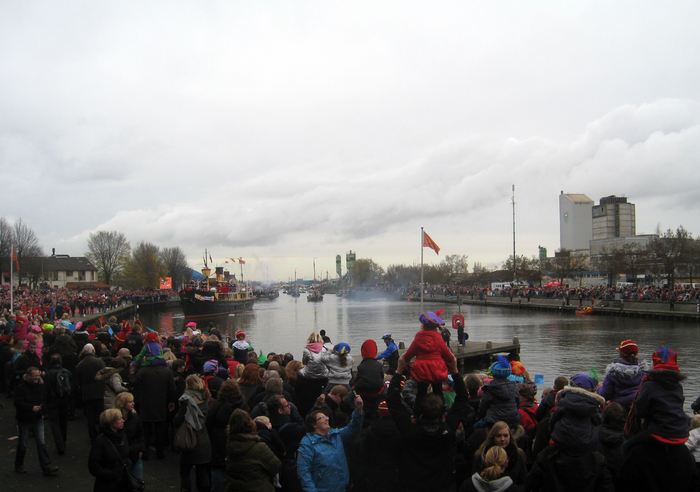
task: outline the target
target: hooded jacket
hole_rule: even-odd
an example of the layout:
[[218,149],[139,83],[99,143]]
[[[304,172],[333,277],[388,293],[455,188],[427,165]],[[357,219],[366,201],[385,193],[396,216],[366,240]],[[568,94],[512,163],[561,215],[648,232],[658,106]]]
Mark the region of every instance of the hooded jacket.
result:
[[310,343],[304,348],[302,356],[302,362],[305,366],[300,370],[299,374],[305,378],[314,379],[319,379],[328,377],[328,370],[325,364],[322,360],[322,356],[324,348],[322,343]]
[[598,444],[598,437],[596,426],[601,424],[602,418],[600,407],[606,400],[601,396],[578,387],[567,386],[561,391],[565,394],[560,400],[556,409],[552,414],[550,421],[551,438],[562,450],[574,455],[595,450]]
[[645,374],[648,370],[648,366],[645,361],[641,360],[637,364],[619,360],[616,360],[606,368],[606,375],[602,385],[595,392],[604,397],[606,401],[613,401],[629,408]]
[[688,437],[689,433],[688,419],[683,409],[684,401],[683,389],[681,383],[686,377],[682,374],[672,370],[652,370],[649,374],[649,378],[641,384],[634,403],[635,417],[646,419],[648,432],[652,435],[664,438],[683,438]]
[[341,356],[334,352],[326,351],[321,353],[321,361],[326,365],[328,372],[329,384],[337,385],[338,384],[348,385],[352,377],[352,371],[354,364],[354,360],[352,356],[348,354],[346,356],[346,365],[341,365]]
[[105,367],[96,374],[95,379],[104,383],[105,387],[104,394],[104,408],[109,409],[114,408],[115,400],[117,394],[128,391],[128,389],[124,386],[120,372],[117,368],[109,367]]
[[383,390],[384,384],[384,373],[382,363],[376,360],[377,346],[375,341],[370,339],[365,341],[362,345],[361,352],[363,359],[357,367],[356,376],[354,383],[354,388],[356,392],[362,395],[367,394],[375,395]]
[[228,438],[226,449],[226,472],[228,484],[226,491],[275,492],[271,479],[281,469],[281,462],[257,434],[236,434]]
[[417,333],[410,347],[403,355],[404,360],[408,363],[411,359],[416,358],[411,369],[411,376],[419,382],[430,383],[441,382],[446,380],[448,375],[447,367],[445,361],[451,361],[454,357],[438,332],[434,330],[423,330]]
[[490,382],[482,387],[482,397],[477,415],[477,420],[483,419],[486,423],[491,425],[499,421],[504,421],[511,427],[518,425],[520,423],[519,404],[519,396],[516,383],[504,378],[495,378]]
[[511,478],[507,476],[502,477],[492,481],[486,481],[476,472],[471,478],[467,480],[460,490],[460,492],[517,492],[524,491],[525,487],[520,487],[514,484]]

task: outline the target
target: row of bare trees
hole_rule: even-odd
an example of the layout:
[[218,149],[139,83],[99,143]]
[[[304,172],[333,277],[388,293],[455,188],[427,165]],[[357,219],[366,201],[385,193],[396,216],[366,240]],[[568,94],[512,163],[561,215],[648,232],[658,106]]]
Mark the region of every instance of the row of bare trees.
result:
[[[555,278],[561,280],[572,278],[580,278],[585,272],[597,272],[607,276],[608,285],[613,285],[620,274],[635,279],[643,274],[647,284],[654,282],[668,285],[673,288],[678,278],[682,278],[691,284],[700,279],[700,238],[694,238],[690,232],[680,226],[675,230],[659,231],[644,247],[637,243],[626,243],[617,248],[606,249],[592,258],[565,250],[558,251],[554,258],[549,259],[541,265],[542,271]],[[539,270],[539,264],[534,256],[530,265],[533,270]],[[512,263],[504,262],[504,269],[512,270]]]
[[100,279],[109,284],[115,283],[128,288],[158,288],[162,277],[172,277],[174,285],[191,280],[192,273],[184,253],[179,247],[165,248],[161,249],[153,243],[141,241],[133,249],[123,233],[115,231],[98,231],[90,235],[88,242],[88,251],[84,254],[99,270]]
[[14,245],[14,250],[17,260],[17,264],[12,266],[15,272],[19,266],[19,272],[28,279],[38,279],[41,274],[41,263],[38,259],[42,257],[44,253],[37,236],[33,230],[29,227],[19,218],[13,225],[4,217],[0,217],[0,264],[2,272],[9,272],[11,267],[10,262],[13,260],[12,255],[12,245]]
[[[88,250],[84,255],[98,268],[100,280],[111,285],[117,284],[129,288],[159,288],[160,277],[172,277],[174,284],[191,280],[191,272],[184,252],[178,247],[162,249],[150,242],[140,242],[133,249],[124,234],[116,231],[97,231],[88,237]],[[20,219],[11,224],[7,218],[0,216],[0,267],[2,272],[9,272],[13,245],[17,260],[17,265],[12,265],[15,272],[19,266],[19,276],[27,281],[31,287],[36,287],[46,276],[44,260],[45,253],[35,232]]]

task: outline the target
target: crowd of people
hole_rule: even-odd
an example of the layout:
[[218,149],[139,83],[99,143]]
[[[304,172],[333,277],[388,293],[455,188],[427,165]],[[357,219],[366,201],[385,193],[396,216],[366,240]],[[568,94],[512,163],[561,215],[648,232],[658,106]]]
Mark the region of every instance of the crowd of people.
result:
[[9,285],[5,285],[0,288],[0,313],[7,318],[11,310],[45,317],[51,321],[61,318],[64,313],[71,317],[83,316],[104,313],[125,305],[164,301],[175,295],[175,291],[169,290],[111,290],[107,289],[79,290],[63,288],[30,289],[26,287],[14,287],[11,293]]
[[[617,348],[619,355],[600,376],[594,371],[559,376],[541,395],[521,362],[497,356],[486,374],[460,374],[456,358],[439,333],[444,324],[440,311],[421,313],[418,332],[410,347],[401,356],[389,333],[382,338],[386,348],[381,354],[374,339],[363,342],[357,365],[347,342],[333,343],[324,330],[310,334],[298,360],[290,353],[257,354],[243,331],[230,346],[212,323],[202,330],[190,322],[181,337],[162,337],[135,321],[111,319],[96,325],[73,324],[68,312],[53,322],[47,317],[18,312],[0,320],[1,390],[14,397],[19,435],[14,466],[17,474],[26,474],[25,457],[33,434],[40,468],[45,475],[59,474],[44,437],[44,422],[48,422],[57,454],[66,454],[68,425],[78,409],[83,411],[91,445],[86,470],[95,477],[94,491],[138,490],[149,460],[173,459],[168,450],[178,452],[181,491],[402,491],[697,491],[700,456],[700,416],[691,418],[684,412],[683,375],[675,352],[664,346],[652,352],[650,365],[642,358],[637,343],[625,339]],[[700,412],[700,397],[691,407]]]
[[[487,296],[510,297],[529,299],[537,299],[590,300],[606,300],[621,299],[626,301],[681,302],[698,303],[700,299],[700,287],[688,285],[676,285],[673,290],[666,287],[629,285],[621,286],[612,286],[602,285],[594,286],[546,285],[540,286],[530,285],[511,287],[492,291],[490,287],[447,285],[428,286],[423,293],[429,297],[468,297],[472,299],[482,299]],[[419,285],[412,285],[402,291],[403,295],[411,297],[420,297],[420,289]]]

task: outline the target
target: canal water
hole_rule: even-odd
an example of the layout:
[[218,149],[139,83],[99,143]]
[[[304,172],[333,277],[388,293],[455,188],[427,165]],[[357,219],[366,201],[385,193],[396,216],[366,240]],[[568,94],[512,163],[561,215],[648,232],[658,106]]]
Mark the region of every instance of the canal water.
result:
[[[445,309],[444,320],[461,311],[465,318],[470,341],[510,342],[517,336],[521,344],[521,360],[531,375],[544,375],[545,387],[552,385],[554,378],[587,371],[593,366],[603,378],[606,366],[617,356],[616,348],[624,339],[632,339],[640,346],[640,356],[651,363],[651,354],[658,346],[669,346],[678,352],[679,367],[689,377],[684,383],[687,410],[700,393],[700,328],[697,324],[658,320],[565,314],[469,305],[458,306],[426,303],[425,310]],[[309,303],[304,297],[296,298],[282,294],[278,299],[257,301],[252,312],[196,320],[201,328],[212,321],[224,334],[232,337],[239,330],[243,330],[257,351],[282,353],[289,352],[299,359],[309,333],[325,329],[333,343],[346,342],[352,347],[351,355],[359,360],[361,344],[367,339],[375,339],[381,352],[384,347],[380,337],[389,332],[397,343],[403,342],[408,346],[419,329],[420,304],[397,301],[357,301],[326,295],[321,303]],[[140,314],[144,324],[165,334],[180,335],[187,321],[180,308],[168,312]],[[456,330],[453,330],[452,343],[456,343]]]

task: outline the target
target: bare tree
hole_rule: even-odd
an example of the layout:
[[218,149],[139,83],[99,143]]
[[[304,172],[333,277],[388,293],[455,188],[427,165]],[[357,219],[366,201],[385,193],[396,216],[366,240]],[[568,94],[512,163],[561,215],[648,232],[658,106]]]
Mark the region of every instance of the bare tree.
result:
[[665,276],[670,289],[674,289],[676,275],[680,267],[687,265],[690,254],[693,241],[692,234],[681,226],[675,232],[669,229],[664,233],[653,239],[648,243],[647,248],[650,258],[652,272]]
[[0,271],[9,271],[10,264],[12,233],[12,228],[11,226],[5,217],[0,217]]
[[174,284],[176,283],[189,282],[192,276],[192,271],[188,264],[184,252],[178,247],[171,248],[164,248],[159,255],[165,272],[165,276],[173,279]]
[[473,270],[472,277],[475,285],[479,285],[481,286],[485,284],[487,277],[490,272],[488,268],[483,266],[480,262],[475,262],[473,266]]
[[100,278],[106,283],[110,284],[115,276],[120,274],[129,259],[130,251],[130,245],[123,233],[115,231],[99,231],[90,235],[88,242],[89,251],[84,254],[98,269]]

